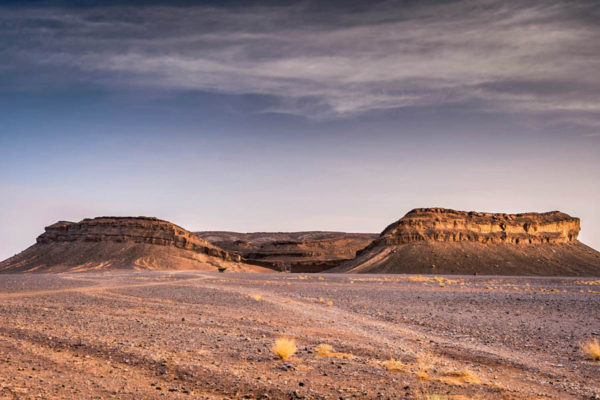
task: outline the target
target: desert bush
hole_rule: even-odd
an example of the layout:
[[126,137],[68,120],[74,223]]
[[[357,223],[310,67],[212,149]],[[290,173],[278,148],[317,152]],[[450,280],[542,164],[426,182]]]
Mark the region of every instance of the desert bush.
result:
[[262,296],[259,294],[254,294],[250,296],[253,300],[257,301],[257,302],[262,300]]
[[333,349],[331,345],[327,344],[318,344],[320,345],[316,346],[315,350],[318,356],[327,356],[333,352]]
[[315,351],[316,351],[318,356],[334,357],[338,358],[347,359],[351,359],[355,357],[351,354],[347,353],[335,352],[330,344],[321,344],[315,347]]
[[219,272],[224,273],[227,269],[227,267],[219,266],[218,269]]
[[396,360],[392,358],[391,359],[383,362],[381,363],[390,371],[408,373],[410,372],[409,368],[399,360]]
[[277,338],[273,347],[273,352],[280,358],[285,361],[291,357],[296,352],[297,348],[296,349],[295,339],[283,338]]
[[600,344],[597,339],[591,339],[581,344],[581,348],[584,353],[590,358],[595,361],[600,361]]
[[480,378],[473,372],[467,369],[462,369],[464,370],[451,371],[444,374],[447,378],[448,377],[452,378],[455,384],[460,384],[465,383],[472,384],[476,384],[480,382]]

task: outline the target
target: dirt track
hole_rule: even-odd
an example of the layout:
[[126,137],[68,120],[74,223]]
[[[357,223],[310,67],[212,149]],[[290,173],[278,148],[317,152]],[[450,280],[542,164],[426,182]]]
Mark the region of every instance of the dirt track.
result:
[[[218,274],[194,272],[150,273],[0,275],[0,399],[56,398],[114,398],[133,399],[164,398],[268,398],[273,399],[306,398],[391,398],[423,399],[435,394],[457,399],[581,399],[600,398],[600,363],[587,360],[578,347],[581,341],[600,335],[600,284],[586,284],[590,279],[483,277],[428,277],[397,275],[364,275]],[[282,336],[296,338],[298,352],[287,362],[276,359],[271,350],[274,340]],[[330,344],[336,353],[319,357],[313,349],[320,343]],[[400,361],[395,370],[387,361],[393,358]]]

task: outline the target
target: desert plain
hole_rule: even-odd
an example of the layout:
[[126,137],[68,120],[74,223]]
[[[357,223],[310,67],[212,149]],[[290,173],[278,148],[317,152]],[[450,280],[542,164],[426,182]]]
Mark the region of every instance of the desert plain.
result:
[[[198,271],[111,271],[55,274],[4,274],[0,280],[0,399],[325,399],[600,399],[600,366],[583,352],[580,344],[600,336],[600,282],[597,278],[338,274],[225,273]],[[296,352],[284,361],[272,350],[278,338],[295,342]]]

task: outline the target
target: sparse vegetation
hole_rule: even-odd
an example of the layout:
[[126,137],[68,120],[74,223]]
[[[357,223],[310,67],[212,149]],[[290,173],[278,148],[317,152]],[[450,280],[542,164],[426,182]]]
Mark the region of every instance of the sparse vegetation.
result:
[[227,269],[227,267],[220,266],[219,265],[218,270],[220,273],[224,273]]
[[273,347],[273,352],[281,359],[285,361],[289,359],[292,355],[296,353],[297,348],[296,347],[295,339],[291,338],[277,338]]
[[254,294],[250,296],[253,300],[257,301],[257,302],[262,300],[262,296],[259,294]]
[[405,373],[409,373],[410,371],[409,367],[403,363],[399,360],[396,360],[392,358],[389,360],[380,363],[384,366],[390,371]]
[[318,356],[326,356],[330,355],[333,351],[333,347],[331,345],[327,344],[318,344],[320,345],[316,346],[315,350]]
[[473,372],[467,369],[462,369],[464,370],[451,371],[444,374],[446,377],[451,378],[451,383],[458,384],[465,384],[463,383],[472,384],[476,384],[480,382],[480,378]]
[[600,344],[597,339],[591,339],[581,344],[581,348],[584,353],[590,358],[595,361],[600,361]]
[[355,357],[352,354],[337,352],[334,351],[332,346],[328,344],[321,344],[315,347],[315,351],[316,351],[318,356],[334,357],[346,359],[351,359]]

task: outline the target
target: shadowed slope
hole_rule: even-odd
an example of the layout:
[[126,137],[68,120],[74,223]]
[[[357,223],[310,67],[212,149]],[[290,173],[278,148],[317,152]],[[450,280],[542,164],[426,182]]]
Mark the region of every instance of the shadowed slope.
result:
[[93,219],[85,219],[77,223],[61,221],[47,227],[45,232],[37,238],[37,243],[19,254],[0,263],[0,272],[52,272],[118,269],[186,269],[215,270],[221,266],[232,270],[262,270],[262,268],[243,264],[240,256],[225,251],[199,238],[182,228],[171,223],[154,218],[142,217],[100,217]]
[[579,242],[577,238],[579,231],[579,219],[560,212],[515,214],[499,214],[457,211],[438,208],[412,210],[404,217],[387,227],[378,238],[366,248],[357,253],[357,257],[334,269],[338,272],[395,273],[495,274],[510,275],[585,275],[594,276],[600,274],[600,253]]
[[228,251],[232,251],[240,254],[246,259],[262,264],[282,267],[282,263],[289,263],[292,272],[319,272],[336,266],[354,257],[357,251],[364,248],[376,238],[378,234],[316,231],[294,232],[265,232],[243,233],[220,231],[207,231],[203,232],[195,232],[196,235]]

